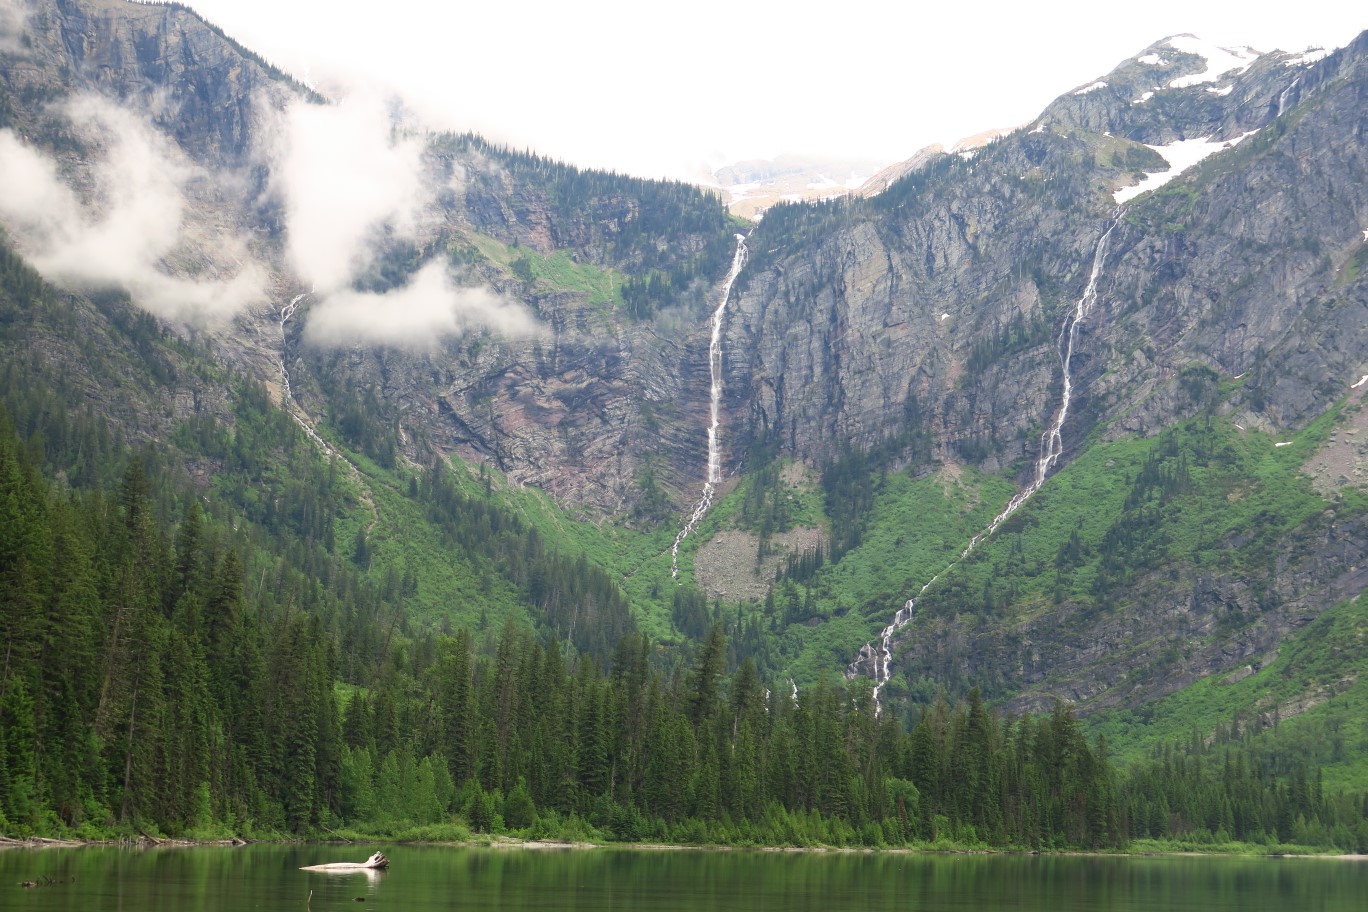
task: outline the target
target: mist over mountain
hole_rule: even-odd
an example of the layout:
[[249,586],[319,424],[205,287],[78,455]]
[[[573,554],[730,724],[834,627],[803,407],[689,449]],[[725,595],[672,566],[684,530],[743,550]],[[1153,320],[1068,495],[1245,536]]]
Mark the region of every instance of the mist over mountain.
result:
[[[6,249],[51,288],[66,317],[42,316],[39,293],[6,291],[10,400],[41,380],[66,412],[96,415],[132,444],[163,448],[189,480],[264,523],[275,514],[234,471],[233,448],[258,405],[288,417],[355,490],[332,505],[343,540],[310,539],[325,554],[394,581],[391,603],[435,626],[460,618],[487,632],[507,617],[606,651],[607,631],[644,630],[679,660],[717,623],[728,631],[731,664],[750,658],[773,685],[850,674],[878,681],[883,706],[912,707],[977,686],[995,704],[1035,712],[1064,699],[1087,713],[1161,712],[1164,698],[1209,681],[1252,681],[1361,598],[1368,576],[1368,158],[1368,35],[1326,54],[1210,47],[1192,36],[1165,37],[1052,101],[1031,123],[947,150],[934,146],[877,175],[874,163],[737,163],[721,178],[735,189],[791,178],[807,198],[744,213],[709,189],[585,170],[462,135],[430,132],[396,99],[363,94],[325,101],[181,6],[92,0],[0,4],[0,215]],[[505,513],[482,514],[489,540],[520,544],[474,558],[451,544],[461,525],[430,503],[420,522],[393,504],[412,482],[413,498],[483,494]],[[1351,662],[1291,693],[1251,689],[1250,715],[1297,703],[1299,715],[1359,685]],[[520,568],[550,540],[559,563],[597,574],[570,596]]]

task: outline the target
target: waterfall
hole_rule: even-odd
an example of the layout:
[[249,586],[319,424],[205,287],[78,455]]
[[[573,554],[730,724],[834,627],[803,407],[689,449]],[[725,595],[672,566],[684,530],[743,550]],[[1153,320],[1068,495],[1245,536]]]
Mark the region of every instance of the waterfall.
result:
[[286,304],[281,307],[279,323],[281,350],[279,365],[282,385],[281,390],[281,407],[315,443],[328,456],[336,455],[333,450],[316,431],[311,422],[300,414],[300,410],[294,400],[287,362],[288,354],[288,344],[286,326],[300,304],[312,291],[296,295]]
[[1287,101],[1296,88],[1300,80],[1300,76],[1298,76],[1280,93],[1277,102],[1277,107],[1276,116],[1281,116],[1287,108]]
[[282,382],[282,404],[288,408],[288,403],[292,402],[292,394],[289,373],[287,363],[287,346],[286,325],[293,315],[300,303],[310,293],[302,293],[293,297],[288,304],[283,305],[280,312],[279,326],[281,343],[281,352],[279,364]]
[[294,400],[288,367],[288,341],[286,327],[304,298],[314,293],[310,291],[296,295],[286,304],[281,307],[279,314],[279,326],[281,346],[279,365],[282,383],[281,398],[281,407],[328,458],[340,458],[360,489],[360,497],[370,510],[372,517],[364,533],[368,536],[378,523],[380,516],[369,486],[358,466],[341,451],[336,451],[320,436],[307,412]]
[[972,537],[956,559],[928,581],[914,598],[908,599],[895,614],[892,622],[881,631],[877,648],[873,642],[863,645],[855,660],[848,665],[845,676],[848,680],[858,676],[862,663],[870,663],[875,684],[873,695],[876,714],[880,712],[879,693],[890,677],[892,639],[895,633],[910,622],[914,615],[916,600],[941,577],[970,555],[979,542],[990,536],[1042,486],[1048,474],[1057,464],[1063,453],[1062,429],[1068,416],[1073,394],[1072,359],[1076,346],[1079,323],[1087,317],[1097,299],[1099,281],[1105,260],[1108,241],[1120,219],[1122,210],[1118,209],[1094,248],[1089,277],[1082,295],[1064,322],[1055,346],[1061,360],[1063,383],[1060,405],[1047,430],[1041,434],[1040,452],[1031,482],[1014,495],[1003,510],[982,530]]
[[672,546],[672,577],[678,577],[678,550],[681,543],[700,521],[710,508],[716,487],[721,481],[721,461],[719,437],[722,384],[722,333],[725,310],[734,284],[745,264],[747,253],[745,244],[746,236],[739,233],[735,235],[737,244],[732,263],[721,293],[719,303],[712,315],[709,351],[710,385],[710,421],[707,434],[708,447],[707,474],[702,493],[688,520],[676,537]]

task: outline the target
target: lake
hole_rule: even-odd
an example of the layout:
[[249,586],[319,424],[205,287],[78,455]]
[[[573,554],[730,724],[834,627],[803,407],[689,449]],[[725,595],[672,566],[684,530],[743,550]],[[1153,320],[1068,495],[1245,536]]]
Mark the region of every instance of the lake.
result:
[[[8,912],[79,910],[86,912],[185,912],[191,910],[320,912],[341,909],[445,910],[464,909],[551,912],[578,910],[732,912],[984,910],[1150,912],[1361,911],[1368,896],[1368,863],[1350,860],[1180,857],[1146,858],[990,855],[986,856],[616,849],[591,850],[458,848],[366,844],[128,849],[0,849],[0,907]],[[324,874],[297,870],[301,865],[362,860],[380,849],[392,859],[388,874]],[[21,881],[41,881],[43,886],[23,889]]]

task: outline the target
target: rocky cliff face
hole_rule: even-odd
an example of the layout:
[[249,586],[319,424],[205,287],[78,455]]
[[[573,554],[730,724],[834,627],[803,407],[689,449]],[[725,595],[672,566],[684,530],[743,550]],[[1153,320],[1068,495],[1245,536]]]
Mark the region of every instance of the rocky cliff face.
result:
[[262,109],[280,105],[295,93],[309,93],[187,10],[176,5],[135,4],[118,0],[62,0],[34,4],[28,9],[19,52],[6,55],[3,79],[15,121],[26,127],[34,126],[43,109],[32,102],[48,101],[82,91],[93,91],[145,114],[195,161],[213,168],[236,168],[250,164],[262,126]]
[[[1033,124],[971,154],[931,156],[877,198],[774,213],[758,228],[725,335],[724,465],[735,473],[752,441],[765,440],[814,465],[847,444],[863,448],[895,433],[911,398],[927,417],[940,458],[1020,473],[1033,455],[1036,432],[1049,420],[1058,373],[1054,334],[1086,279],[1092,250],[1115,209],[1110,193],[1164,162],[1148,148],[1183,139],[1233,140],[1257,130],[1245,145],[1127,208],[1109,254],[1098,318],[1088,323],[1079,355],[1083,397],[1069,440],[1103,419],[1115,433],[1148,432],[1185,410],[1186,400],[1174,393],[1178,371],[1196,361],[1228,377],[1249,371],[1247,420],[1281,427],[1311,418],[1362,347],[1361,299],[1340,289],[1366,223],[1361,136],[1362,44],[1316,63],[1268,54],[1214,81],[1187,85],[1208,63],[1178,39],[1149,48],[1090,87],[1061,97]],[[563,283],[516,274],[507,263],[477,257],[471,271],[495,291],[528,303],[546,327],[542,338],[527,342],[464,338],[418,357],[391,350],[316,351],[287,331],[282,352],[275,312],[299,287],[283,263],[279,219],[268,192],[271,163],[263,139],[272,114],[302,92],[184,9],[96,0],[39,3],[30,17],[23,52],[8,59],[3,79],[17,128],[40,133],[44,107],[25,100],[94,90],[148,116],[193,163],[213,173],[237,172],[238,193],[207,192],[198,207],[261,239],[254,251],[275,270],[270,299],[218,337],[225,358],[274,382],[282,357],[296,368],[302,406],[317,417],[328,413],[330,386],[373,389],[395,418],[408,455],[421,459],[424,445],[491,460],[518,482],[538,485],[591,516],[623,515],[640,508],[652,484],[680,509],[702,479],[708,394],[706,318],[730,253],[730,228],[717,205],[701,195],[676,205],[693,227],[648,245],[624,236],[668,222],[661,197],[644,183],[578,194],[545,164],[519,169],[481,144],[437,142],[428,163],[451,187],[430,210],[409,265],[482,236],[547,257],[563,251],[579,262],[630,278],[690,258],[712,258],[662,312],[642,321]],[[1282,346],[1295,348],[1277,371],[1265,368]]]
[[[1363,298],[1344,269],[1362,247],[1365,207],[1361,137],[1365,41],[1309,66],[1271,55],[1219,83],[1162,90],[1137,103],[1149,86],[1176,81],[1199,64],[1161,44],[1120,67],[1098,89],[1062,97],[1034,123],[967,158],[949,156],[866,205],[831,206],[823,215],[794,215],[807,229],[761,226],[754,247],[774,249],[746,277],[730,335],[729,391],[733,407],[747,410],[752,432],[776,434],[797,455],[820,461],[845,439],[863,447],[891,433],[908,394],[931,406],[941,458],[974,461],[991,471],[1022,465],[1054,402],[1050,386],[1059,381],[1054,342],[1063,313],[1081,294],[1096,243],[1113,217],[1121,220],[1104,265],[1098,316],[1086,323],[1079,353],[1084,401],[1068,437],[1076,443],[1100,419],[1118,432],[1148,433],[1182,413],[1188,402],[1176,394],[1178,372],[1196,362],[1231,377],[1253,371],[1243,399],[1249,421],[1296,427],[1325,408],[1365,348]],[[1184,139],[1235,140],[1252,132],[1247,144],[1218,155],[1174,183],[1117,211],[1112,191],[1133,182],[1136,172],[1165,170],[1149,148]]]
[[[232,267],[214,246],[226,236],[246,238],[247,252],[270,272],[261,296],[227,324],[201,328],[226,364],[258,377],[283,396],[282,364],[291,371],[295,413],[310,422],[335,413],[338,389],[374,392],[406,455],[425,463],[436,450],[492,462],[517,482],[542,486],[568,506],[597,518],[623,514],[654,522],[694,495],[707,453],[702,434],[708,406],[706,317],[711,283],[727,268],[733,229],[719,200],[691,188],[591,174],[502,151],[467,137],[436,136],[426,144],[423,181],[439,188],[420,215],[417,236],[405,244],[385,243],[381,273],[365,281],[395,285],[431,258],[448,258],[472,283],[529,306],[544,328],[538,338],[514,343],[488,332],[459,338],[417,355],[394,347],[316,348],[300,332],[317,300],[306,296],[291,323],[279,326],[281,308],[308,287],[290,268],[277,175],[282,112],[292,103],[324,101],[274,70],[184,8],[103,0],[54,0],[33,5],[16,48],[0,64],[2,125],[57,159],[88,202],[98,209],[100,193],[89,162],[103,150],[63,121],[63,102],[93,97],[113,103],[166,139],[170,165],[193,175],[186,183],[185,241],[157,266],[165,272],[215,273]],[[633,319],[572,282],[517,271],[514,259],[560,257],[611,284],[657,272],[675,280],[655,320]],[[509,254],[491,259],[481,243]]]
[[[1190,40],[1166,40],[1050,105],[1034,123],[970,153],[925,153],[876,196],[771,210],[750,237],[751,260],[736,284],[724,330],[723,475],[737,475],[756,443],[815,468],[845,447],[865,449],[898,436],[914,413],[931,436],[934,459],[1024,479],[1060,397],[1059,329],[1085,287],[1098,241],[1113,223],[1095,310],[1081,326],[1073,367],[1075,401],[1064,431],[1066,461],[1091,436],[1147,435],[1207,408],[1217,387],[1237,423],[1274,430],[1305,426],[1368,370],[1368,162],[1364,154],[1368,83],[1368,36],[1321,60],[1239,54],[1218,74]],[[53,103],[86,92],[117,103],[160,131],[180,165],[203,177],[186,184],[192,241],[163,259],[163,269],[197,275],[229,267],[214,240],[232,234],[269,273],[262,297],[226,323],[196,331],[221,360],[284,391],[282,365],[291,375],[294,411],[304,421],[330,420],[364,396],[377,435],[417,462],[450,452],[499,466],[515,483],[537,485],[585,517],[674,523],[704,482],[709,399],[708,326],[737,230],[717,199],[690,188],[592,174],[500,150],[468,137],[426,137],[424,179],[439,186],[403,243],[383,237],[381,263],[359,283],[398,285],[430,261],[444,261],[470,282],[529,307],[543,329],[523,341],[478,331],[416,350],[372,345],[314,347],[301,332],[314,298],[283,328],[280,307],[308,288],[289,266],[279,198],[273,194],[272,126],[287,105],[315,98],[184,9],[100,0],[48,0],[34,4],[18,47],[0,52],[0,125],[46,150],[82,189],[87,141],[62,127]],[[1217,618],[1247,604],[1241,580],[1225,575],[1181,574],[1143,584],[1153,611],[1093,616],[1070,604],[1020,630],[975,632],[932,617],[901,647],[911,668],[959,666],[976,675],[1001,674],[1030,706],[1047,691],[1112,701],[1151,681],[1099,672],[1101,657],[1131,649],[1136,664],[1173,643],[1172,629],[1203,637]],[[1262,623],[1223,627],[1191,667],[1206,669],[1266,652],[1318,602],[1362,588],[1361,521],[1330,517],[1320,539],[1284,543],[1279,608]],[[1115,192],[1165,168],[1177,142],[1232,143],[1158,190],[1117,206]],[[204,379],[185,379],[179,397],[222,403]]]
[[[1211,405],[1220,386],[1235,423],[1280,433],[1300,428],[1348,392],[1368,366],[1368,288],[1359,274],[1368,241],[1362,136],[1368,38],[1336,55],[1311,63],[1272,55],[1211,84],[1181,85],[1201,65],[1161,43],[1095,85],[1060,98],[1035,123],[970,156],[946,156],[868,204],[776,214],[756,232],[757,262],[745,281],[730,332],[729,390],[734,407],[747,409],[751,431],[814,463],[832,457],[845,440],[862,449],[897,434],[910,396],[929,419],[936,457],[1026,480],[1059,399],[1058,328],[1084,288],[1099,238],[1115,222],[1100,270],[1097,306],[1082,324],[1073,361],[1074,402],[1063,432],[1067,459],[1090,437],[1148,436]],[[925,597],[921,616],[894,639],[895,660],[908,676],[994,682],[1026,708],[1039,708],[1058,695],[1098,709],[1180,688],[1199,677],[1257,659],[1327,606],[1363,590],[1359,520],[1327,518],[1324,534],[1285,542],[1273,576],[1169,567],[1102,611],[1095,600],[1066,604],[1019,627],[938,612],[934,592]],[[1201,139],[1238,142],[1159,190],[1118,207],[1112,192],[1164,167],[1152,148]]]

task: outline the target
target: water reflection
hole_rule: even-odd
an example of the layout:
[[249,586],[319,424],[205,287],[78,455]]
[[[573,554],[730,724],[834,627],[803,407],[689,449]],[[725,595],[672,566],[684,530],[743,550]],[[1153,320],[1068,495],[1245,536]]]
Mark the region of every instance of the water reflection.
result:
[[385,878],[387,871],[382,869],[356,867],[352,868],[340,868],[304,867],[300,869],[312,874],[321,875],[331,878],[361,877],[367,880],[374,885]]
[[[1359,912],[1368,893],[1368,866],[1336,860],[1298,859],[939,856],[896,854],[683,851],[612,849],[549,851],[418,846],[385,847],[392,863],[388,874],[377,870],[301,871],[303,866],[336,861],[338,846],[250,846],[241,848],[0,850],[0,907],[9,912],[47,912],[53,910],[168,912],[196,909],[205,912],[313,912],[351,907],[357,898],[412,912],[458,908],[520,912],[767,912],[841,912],[936,912],[991,909],[1024,912],[1137,912],[1161,909],[1177,912],[1281,912],[1292,909],[1325,912]],[[50,884],[29,890],[18,887],[24,880]]]

